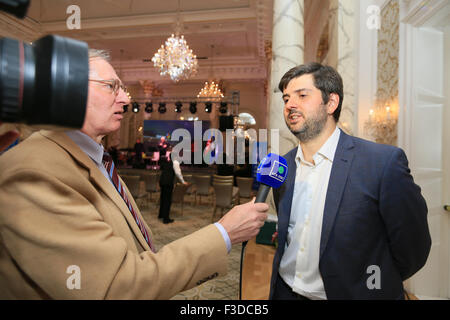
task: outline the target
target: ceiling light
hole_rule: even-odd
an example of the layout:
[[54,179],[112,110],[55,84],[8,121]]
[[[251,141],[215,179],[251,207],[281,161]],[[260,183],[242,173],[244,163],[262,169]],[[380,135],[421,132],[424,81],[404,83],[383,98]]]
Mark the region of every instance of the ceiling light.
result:
[[221,102],[220,103],[219,112],[223,114],[227,113],[228,109],[227,108],[227,102],[223,101]]
[[133,102],[132,105],[132,112],[134,113],[138,113],[140,109],[140,107],[138,103],[137,102]]
[[[220,101],[224,96],[222,93],[221,89],[220,89],[218,81],[210,80],[205,82],[204,86],[199,92],[197,96],[198,97],[203,97],[212,98],[213,101]],[[213,75],[214,71],[214,66],[213,68],[214,60],[214,44],[212,44],[211,47],[211,58],[210,79],[214,79]]]
[[166,107],[166,103],[165,102],[161,102],[159,103],[158,112],[162,114],[166,112],[167,111]]
[[210,113],[212,110],[212,103],[210,102],[205,102],[205,112]]
[[178,100],[175,104],[176,108],[175,106],[175,112],[180,113],[182,108],[182,103],[179,101]]
[[224,97],[219,86],[219,84],[214,81],[208,82],[209,81],[205,82],[204,86],[200,91],[197,96],[198,97],[204,97],[220,99]]
[[193,101],[194,102],[190,102],[190,106],[189,109],[192,114],[195,114],[197,111],[197,102]]
[[197,73],[198,63],[196,56],[189,47],[183,35],[180,35],[182,27],[181,28],[180,9],[180,2],[178,2],[177,20],[175,36],[173,33],[158,50],[154,55],[152,59],[154,66],[158,68],[161,76],[169,75],[172,80],[176,82],[183,79],[187,79]]
[[146,102],[145,105],[146,105],[145,110],[146,113],[152,113],[153,111],[152,102]]

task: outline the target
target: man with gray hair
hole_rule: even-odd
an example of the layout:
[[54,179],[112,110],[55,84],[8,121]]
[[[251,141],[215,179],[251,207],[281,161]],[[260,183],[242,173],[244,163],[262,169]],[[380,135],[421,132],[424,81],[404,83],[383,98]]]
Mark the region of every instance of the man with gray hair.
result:
[[90,68],[89,90],[85,120],[81,130],[62,132],[41,130],[0,157],[0,288],[0,299],[166,299],[226,272],[227,256],[232,244],[248,240],[257,235],[267,216],[268,204],[256,204],[252,202],[232,208],[219,222],[205,227],[192,234],[171,243],[158,250],[154,245],[150,228],[144,220],[132,196],[124,183],[117,174],[114,164],[104,151],[101,142],[104,136],[119,129],[123,115],[123,106],[129,103],[125,87],[108,61],[108,56],[102,51],[90,50],[89,64]]

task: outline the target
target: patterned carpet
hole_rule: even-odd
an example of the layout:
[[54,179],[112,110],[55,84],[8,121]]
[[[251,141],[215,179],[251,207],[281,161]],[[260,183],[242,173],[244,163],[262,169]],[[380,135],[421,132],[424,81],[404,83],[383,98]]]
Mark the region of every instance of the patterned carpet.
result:
[[[176,203],[172,204],[170,216],[176,222],[169,224],[164,224],[157,218],[159,211],[159,207],[155,200],[159,194],[153,196],[153,200],[147,208],[140,206],[143,215],[153,232],[155,243],[158,249],[166,244],[191,233],[211,223],[213,208],[210,202],[205,198],[202,199],[202,204],[195,206],[185,202],[182,215],[181,208],[181,204]],[[180,293],[172,298],[175,300],[237,300],[239,296],[239,276],[241,245],[234,245],[228,257],[228,272],[225,276],[214,279],[192,289]],[[214,222],[219,221],[220,210],[218,210],[215,217]],[[189,201],[189,197],[184,198]]]

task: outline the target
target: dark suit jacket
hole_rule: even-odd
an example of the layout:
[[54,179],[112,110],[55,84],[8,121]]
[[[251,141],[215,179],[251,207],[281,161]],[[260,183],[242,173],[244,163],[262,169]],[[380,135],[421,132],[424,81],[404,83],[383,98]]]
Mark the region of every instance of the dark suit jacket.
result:
[[161,173],[159,182],[161,186],[162,185],[167,186],[174,185],[175,173],[175,172],[173,168],[173,163],[170,159],[170,161],[167,161],[164,159],[160,161],[160,167]]
[[[319,267],[328,299],[403,299],[403,288],[402,281],[410,277],[425,265],[430,249],[431,243],[427,220],[427,207],[419,186],[415,184],[409,170],[406,156],[402,150],[396,147],[377,144],[350,136],[341,131],[340,137],[332,166],[323,215]],[[296,173],[295,156],[297,152],[297,147],[285,155],[289,170],[288,176],[283,186],[273,191],[278,217],[278,248],[274,257],[270,296],[272,298],[280,262],[285,249],[289,221]],[[367,280],[376,273],[367,267],[372,265],[379,266],[381,284],[380,289],[368,289]]]

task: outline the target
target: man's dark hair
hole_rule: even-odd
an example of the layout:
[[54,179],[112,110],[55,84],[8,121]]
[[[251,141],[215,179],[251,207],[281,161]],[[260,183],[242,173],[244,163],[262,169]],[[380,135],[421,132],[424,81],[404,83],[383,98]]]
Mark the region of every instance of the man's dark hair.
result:
[[333,114],[335,121],[338,122],[340,116],[343,98],[343,82],[341,77],[335,69],[329,66],[324,66],[316,62],[311,62],[306,64],[300,65],[293,68],[286,72],[280,81],[278,87],[282,93],[286,88],[289,82],[293,79],[301,76],[305,74],[312,74],[313,76],[315,87],[321,91],[324,104],[328,103],[330,93],[336,93],[339,97],[339,104]]

